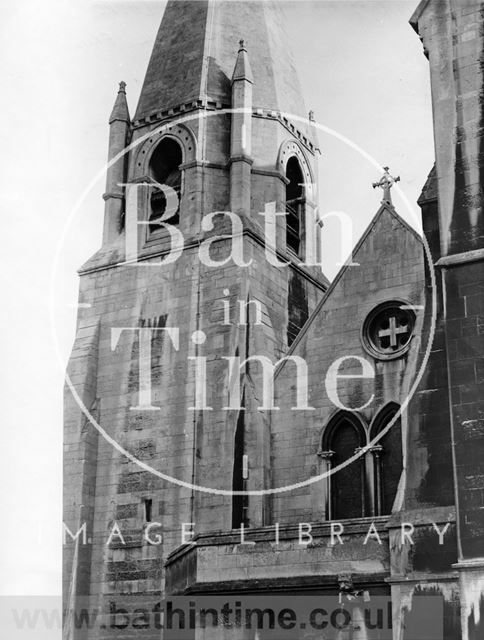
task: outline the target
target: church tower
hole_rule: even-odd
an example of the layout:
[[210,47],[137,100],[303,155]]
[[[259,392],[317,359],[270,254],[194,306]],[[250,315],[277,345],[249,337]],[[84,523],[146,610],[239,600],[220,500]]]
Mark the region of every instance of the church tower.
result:
[[304,105],[284,29],[281,3],[202,0],[169,0],[158,32],[134,118],[128,112],[125,83],[121,83],[111,118],[102,248],[81,268],[77,333],[69,365],[65,405],[65,522],[69,530],[65,552],[65,597],[69,603],[84,595],[103,608],[111,596],[144,595],[147,602],[159,600],[164,587],[163,562],[181,542],[181,523],[198,532],[265,525],[270,520],[271,502],[258,497],[230,496],[230,490],[258,490],[269,486],[271,474],[270,436],[261,405],[261,362],[246,360],[254,355],[275,362],[284,356],[328,285],[319,265],[319,228],[315,218],[317,142]]

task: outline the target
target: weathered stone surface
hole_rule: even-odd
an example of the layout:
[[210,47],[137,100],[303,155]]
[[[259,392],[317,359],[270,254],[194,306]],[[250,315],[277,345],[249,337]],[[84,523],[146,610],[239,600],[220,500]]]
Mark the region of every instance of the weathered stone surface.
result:
[[[440,594],[444,600],[444,639],[458,638],[459,597],[466,637],[477,640],[482,626],[482,562],[484,486],[483,439],[484,329],[482,235],[482,2],[424,1],[414,19],[429,55],[433,88],[437,159],[419,200],[432,261],[437,264],[435,333],[428,362],[413,399],[397,426],[350,468],[348,496],[335,492],[339,475],[269,497],[256,495],[236,501],[227,495],[192,491],[191,484],[225,490],[245,485],[253,490],[299,483],[328,469],[333,452],[324,448],[326,433],[333,429],[337,406],[326,390],[325,377],[332,363],[349,355],[368,361],[374,374],[361,378],[361,361],[346,362],[337,386],[338,398],[365,446],[407,398],[432,333],[433,280],[418,237],[388,204],[382,206],[352,254],[355,265],[343,268],[331,286],[317,267],[305,267],[287,247],[285,221],[279,216],[276,226],[278,257],[291,263],[282,269],[267,262],[261,213],[268,201],[285,208],[287,161],[297,156],[306,181],[316,180],[316,148],[310,128],[292,120],[289,114],[306,115],[278,10],[264,2],[175,1],[168,4],[149,66],[134,122],[129,122],[123,86],[110,121],[110,159],[131,140],[135,146],[109,172],[103,247],[81,268],[80,307],[76,339],[67,371],[90,419],[66,389],[65,418],[65,522],[74,534],[86,523],[86,544],[66,543],[64,586],[67,601],[86,595],[108,613],[136,594],[148,608],[165,593],[318,592],[337,594],[342,572],[373,594],[392,594],[394,636],[402,639],[413,597]],[[176,262],[165,263],[172,244],[169,232],[137,225],[138,264],[125,263],[128,219],[121,181],[144,182],[151,175],[151,156],[165,135],[178,143],[182,159],[178,230],[183,234],[184,248]],[[230,386],[226,357],[264,356],[274,362],[287,354],[304,358],[308,366],[308,410],[293,411],[297,387],[293,362],[278,366],[275,384],[275,411],[262,411],[262,372],[260,363],[250,361],[241,372],[242,410],[227,410]],[[415,326],[408,348],[395,358],[380,358],[370,351],[364,332],[365,320],[376,305],[392,300],[415,309]],[[212,228],[202,227],[203,215],[232,208],[241,216],[243,253],[250,266],[240,268],[229,259],[232,242],[223,236],[211,244],[210,258],[221,263],[215,267],[200,262],[199,245],[210,238],[233,232],[229,219],[219,213]],[[151,410],[139,410],[140,346],[137,330],[158,329],[151,339]],[[331,544],[335,495],[343,506],[359,504],[361,513],[342,522],[344,544]],[[192,411],[196,396],[195,356],[206,358],[206,411]],[[240,301],[260,304],[260,322],[237,320]],[[245,37],[243,69],[231,84],[239,37]],[[139,196],[137,217],[148,223],[151,199],[147,190]],[[185,546],[182,523],[194,523],[195,545]],[[311,544],[300,544],[298,523],[311,528]],[[220,112],[223,106],[248,107],[242,118]],[[241,544],[235,527],[245,522],[248,544]],[[162,329],[179,328],[177,348]],[[95,420],[122,449],[116,448],[95,429]],[[159,638],[159,629],[143,629],[143,638]],[[132,629],[115,637],[138,637],[142,627]],[[113,344],[112,329],[130,328]],[[242,478],[243,455],[248,455],[248,478]],[[206,341],[195,345],[194,332],[204,331]],[[369,535],[374,524],[381,542]],[[249,139],[243,145],[242,124]]]

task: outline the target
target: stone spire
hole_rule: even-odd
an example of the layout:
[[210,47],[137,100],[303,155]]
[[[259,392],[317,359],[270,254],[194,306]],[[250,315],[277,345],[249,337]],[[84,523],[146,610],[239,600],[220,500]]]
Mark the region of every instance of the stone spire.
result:
[[[231,103],[231,80],[240,73],[253,74],[254,92],[253,98],[254,108],[282,111],[302,117],[308,117],[290,50],[289,39],[285,32],[282,3],[268,0],[241,1],[205,0],[168,0],[149,63],[135,116],[136,121],[161,111],[199,101],[209,101],[229,107]],[[234,34],[240,34],[241,24],[248,39],[240,48],[234,77]],[[251,55],[251,72],[246,59],[246,43]]]
[[231,210],[237,214],[250,213],[251,191],[251,168],[253,161],[251,154],[253,91],[253,79],[248,54],[243,40],[239,40],[239,48],[232,78],[232,107],[234,111],[231,118],[231,156],[230,160],[231,182]]
[[116,120],[124,122],[130,122],[130,118],[128,106],[126,96],[126,84],[123,80],[119,84],[119,88],[115,103],[109,119],[109,124],[112,124]]
[[245,80],[249,82],[253,83],[253,77],[247,52],[247,49],[245,45],[245,41],[241,39],[239,42],[239,48],[235,66],[234,71],[232,77],[232,83],[238,80]]
[[[124,153],[130,134],[130,117],[126,97],[126,83],[121,80],[113,109],[109,121],[109,133],[108,164],[106,176],[106,190],[103,197],[105,201],[105,210],[103,236],[103,245],[111,245],[119,236],[122,211],[124,207],[124,188],[120,185],[126,181],[128,155]],[[116,156],[121,156],[116,160]]]

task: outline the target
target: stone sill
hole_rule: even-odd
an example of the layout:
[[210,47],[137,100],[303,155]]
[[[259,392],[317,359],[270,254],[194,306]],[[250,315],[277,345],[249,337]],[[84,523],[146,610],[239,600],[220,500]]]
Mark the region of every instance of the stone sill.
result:
[[462,264],[480,261],[484,260],[484,248],[465,252],[457,254],[453,254],[442,257],[436,262],[435,266],[444,268]]
[[415,526],[421,526],[432,525],[433,523],[440,524],[449,522],[454,524],[456,520],[455,506],[452,505],[444,507],[424,507],[417,509],[399,511],[391,515],[388,521],[387,529],[400,528],[403,522],[408,522]]
[[[309,576],[305,575],[271,579],[228,580],[217,582],[195,582],[183,590],[183,595],[203,593],[238,593],[257,592],[261,591],[265,593],[272,592],[302,591],[326,589],[333,593],[337,593],[338,574],[331,575]],[[352,579],[359,588],[365,588],[386,583],[388,575],[383,573],[369,574],[352,573]],[[170,595],[182,595],[178,593]]]
[[458,581],[458,572],[452,571],[453,572],[435,573],[411,573],[404,575],[396,575],[386,578],[386,582],[390,584],[399,584],[406,583],[411,584],[425,582]]
[[[315,540],[330,537],[332,525],[341,524],[344,528],[342,536],[358,534],[366,535],[371,524],[374,524],[381,538],[384,539],[388,537],[387,524],[390,516],[376,516],[348,520],[319,522],[312,522],[308,523],[312,527],[311,534]],[[196,534],[190,543],[181,546],[176,549],[168,556],[165,566],[168,566],[198,546],[217,546],[240,545],[240,529],[225,531],[216,531]],[[275,533],[275,525],[265,527],[251,528],[246,528],[244,532],[245,543],[261,543],[274,541]],[[279,525],[279,541],[299,540],[299,525],[289,524],[291,525]],[[310,547],[315,545],[307,545]]]
[[459,561],[451,566],[455,569],[458,571],[479,570],[484,569],[484,558],[475,558],[477,559],[463,560]]

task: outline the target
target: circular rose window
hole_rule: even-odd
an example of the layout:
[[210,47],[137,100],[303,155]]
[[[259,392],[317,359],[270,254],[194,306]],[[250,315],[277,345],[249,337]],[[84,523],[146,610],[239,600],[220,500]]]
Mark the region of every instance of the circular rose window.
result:
[[391,359],[403,355],[409,347],[415,324],[415,315],[409,305],[401,301],[392,301],[380,305],[372,310],[365,320],[362,334],[364,346],[371,355],[380,359]]

